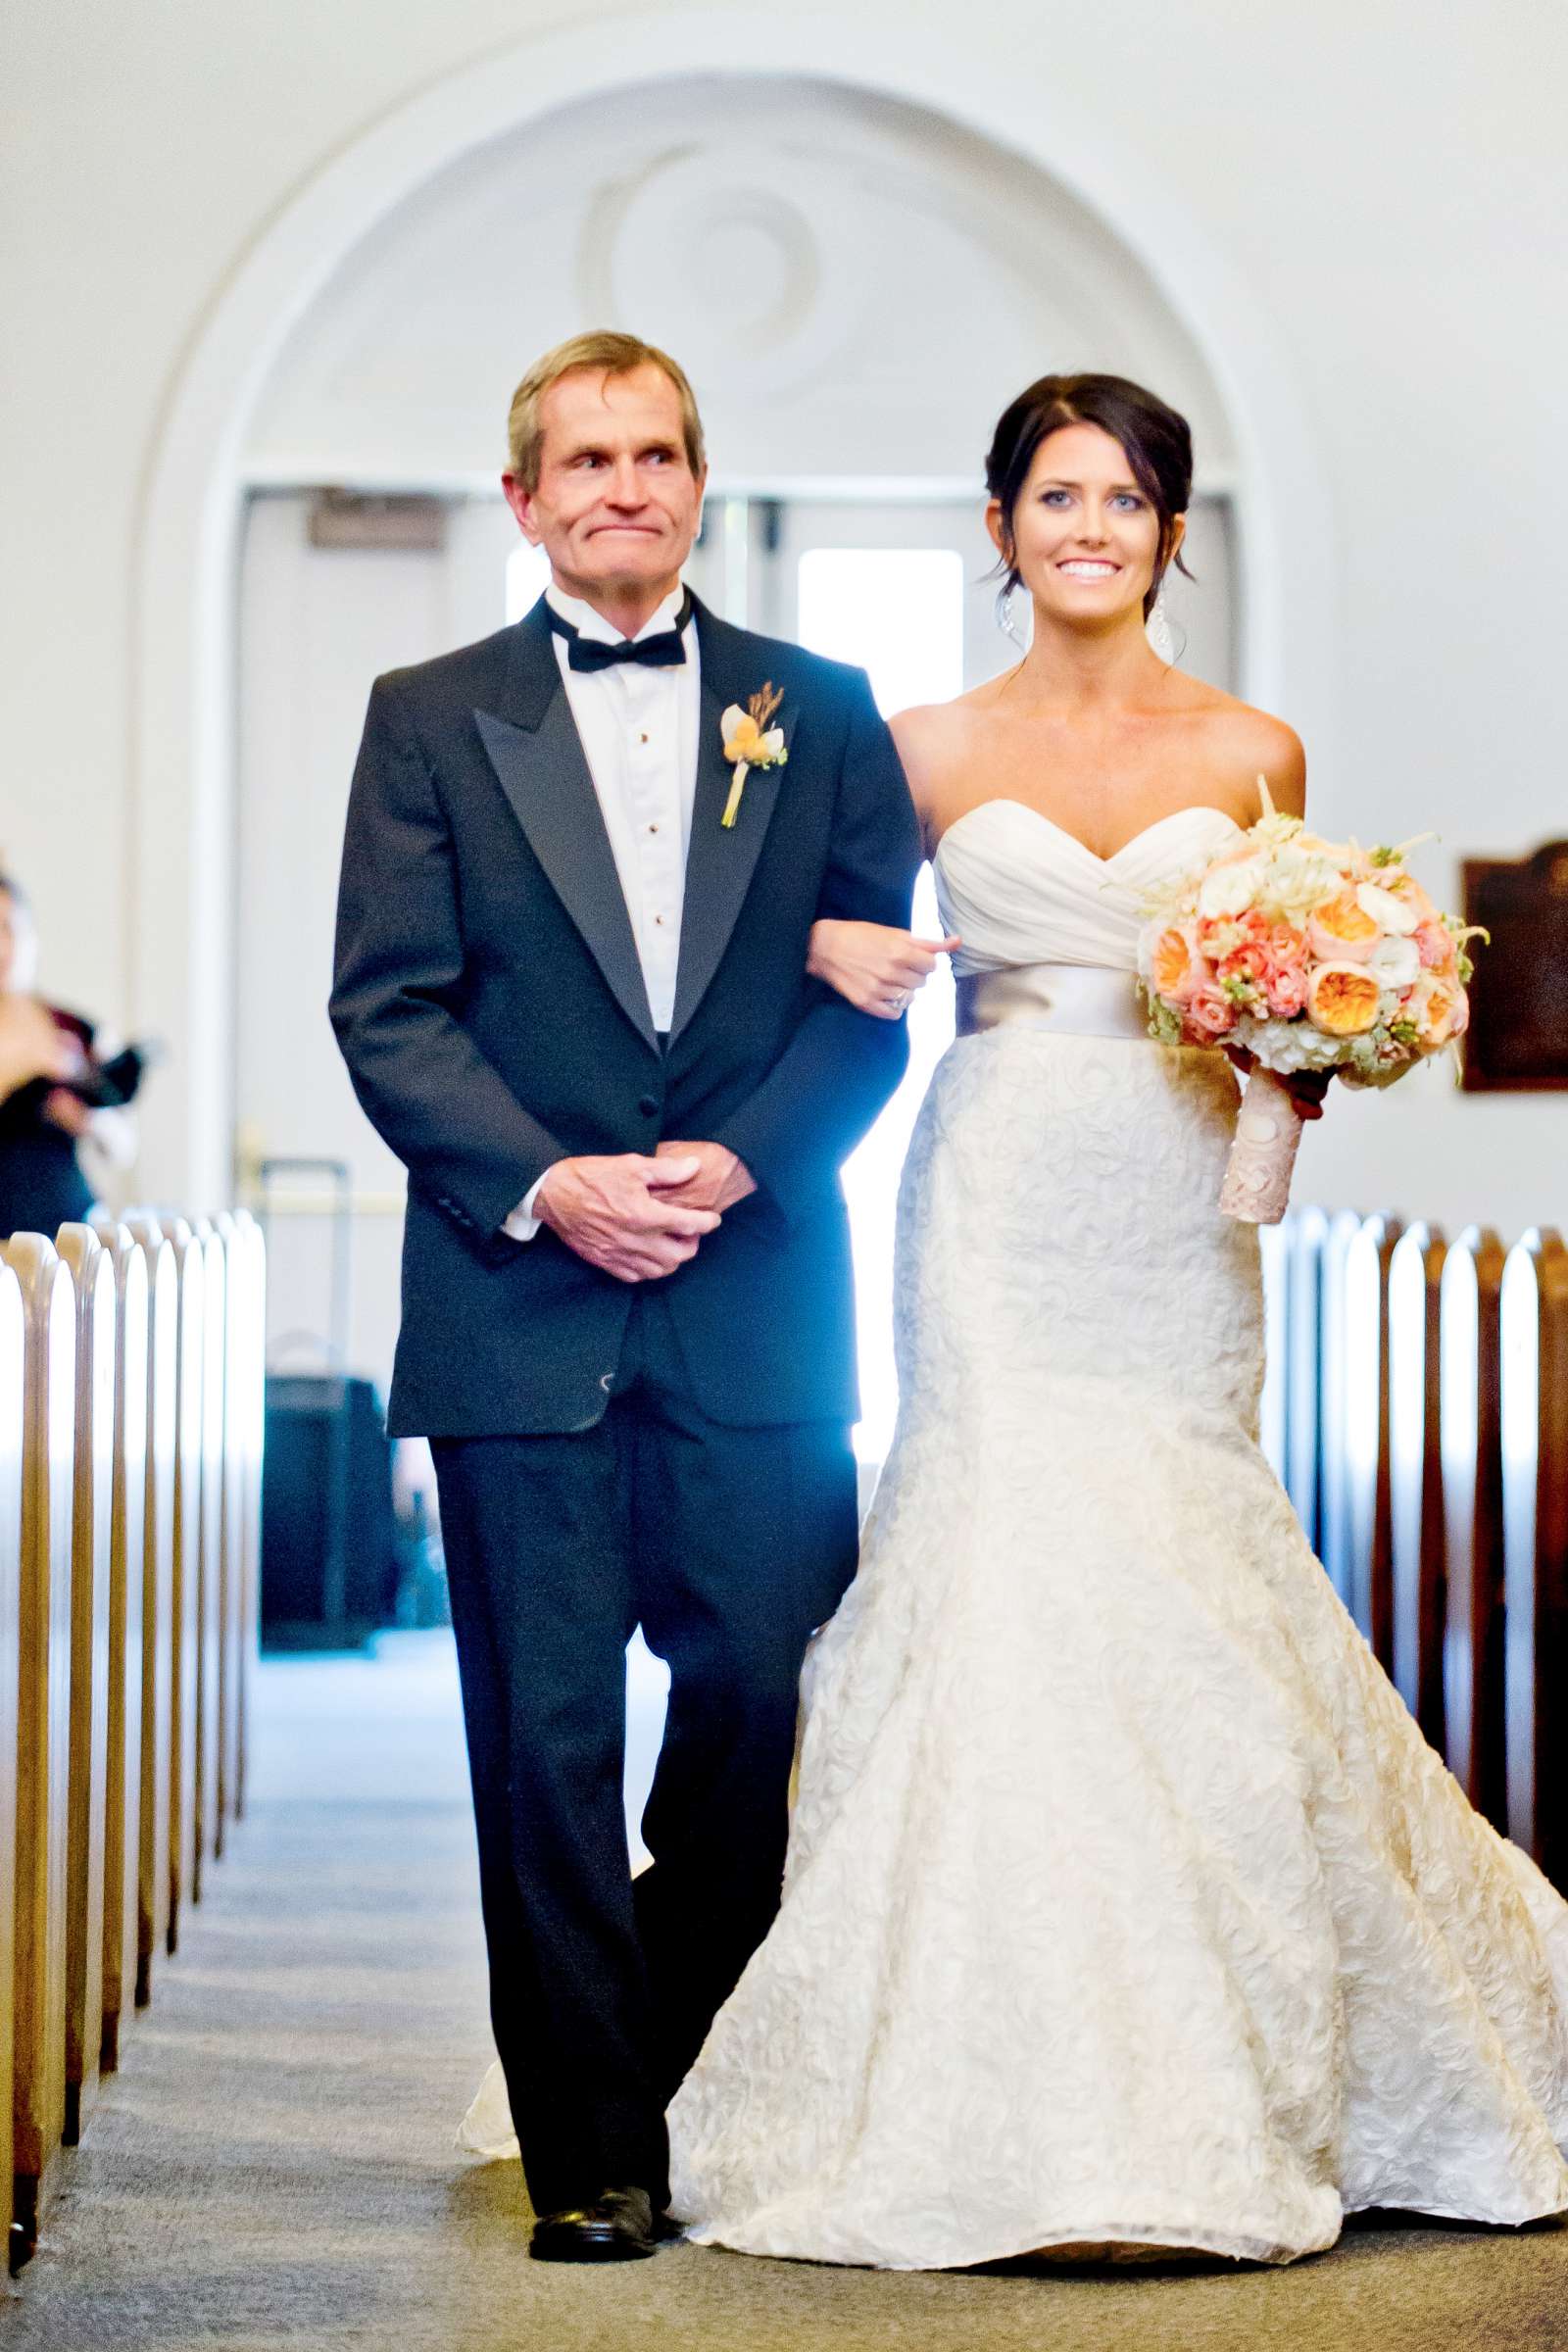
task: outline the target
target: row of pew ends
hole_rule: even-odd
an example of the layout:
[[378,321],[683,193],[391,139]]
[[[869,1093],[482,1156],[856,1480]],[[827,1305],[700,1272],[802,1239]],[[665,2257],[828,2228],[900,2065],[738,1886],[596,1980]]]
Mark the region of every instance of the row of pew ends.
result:
[[1568,1250],[1556,1230],[1535,1229],[1508,1250],[1491,1228],[1471,1226],[1450,1243],[1434,1225],[1305,1208],[1292,1213],[1264,1247],[1269,1373],[1263,1398],[1263,1443],[1335,1587],[1423,1731],[1482,1814],[1568,1888]]
[[259,1226],[245,1211],[205,1220],[142,1214],[0,1242],[0,2095],[14,2122],[8,2238],[13,2271],[30,2254],[67,2147],[78,2139],[103,2076],[116,2069],[126,2021],[152,1998],[156,1975],[245,1800],[251,1666],[257,1648],[265,1326],[265,1254]]

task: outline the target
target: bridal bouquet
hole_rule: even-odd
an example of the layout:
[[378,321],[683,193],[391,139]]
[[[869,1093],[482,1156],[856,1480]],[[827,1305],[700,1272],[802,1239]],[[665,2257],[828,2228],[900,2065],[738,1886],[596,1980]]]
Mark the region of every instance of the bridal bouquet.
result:
[[1276,1223],[1284,1215],[1302,1120],[1283,1078],[1303,1071],[1338,1072],[1351,1084],[1385,1086],[1460,1037],[1468,1021],[1469,940],[1476,930],[1438,910],[1404,863],[1406,849],[1330,843],[1306,831],[1301,819],[1277,813],[1260,777],[1264,812],[1234,849],[1169,887],[1152,906],[1140,941],[1139,969],[1150,1009],[1150,1034],[1160,1042],[1243,1047],[1252,1059],[1220,1200],[1226,1214],[1253,1223]]

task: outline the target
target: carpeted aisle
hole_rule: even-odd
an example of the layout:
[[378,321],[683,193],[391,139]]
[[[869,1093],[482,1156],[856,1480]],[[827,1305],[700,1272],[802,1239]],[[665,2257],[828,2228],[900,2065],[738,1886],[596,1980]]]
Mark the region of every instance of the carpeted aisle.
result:
[[489,2057],[470,1836],[446,1639],[409,1635],[390,1642],[380,1663],[307,1661],[265,1669],[257,1796],[243,1825],[100,2106],[35,2261],[0,2306],[0,2342],[66,2352],[363,2345],[430,2352],[1499,2352],[1568,2346],[1568,2229],[1508,2235],[1454,2229],[1352,2230],[1334,2254],[1281,2273],[885,2276],[760,2262],[677,2245],[651,2262],[604,2271],[559,2270],[525,2261],[516,2166],[471,2167],[452,2151],[453,2129]]

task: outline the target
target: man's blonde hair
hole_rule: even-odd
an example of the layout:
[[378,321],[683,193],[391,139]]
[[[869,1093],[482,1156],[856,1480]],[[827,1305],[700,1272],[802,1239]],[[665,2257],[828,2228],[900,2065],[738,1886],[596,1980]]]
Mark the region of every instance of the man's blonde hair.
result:
[[704,434],[693,389],[678,363],[662,350],[629,334],[600,329],[569,338],[542,356],[525,374],[513,396],[508,424],[510,470],[530,491],[538,487],[541,441],[538,405],[546,389],[567,373],[581,369],[599,369],[616,377],[648,365],[658,368],[670,380],[679,395],[685,451],[694,476],[702,473],[705,462]]

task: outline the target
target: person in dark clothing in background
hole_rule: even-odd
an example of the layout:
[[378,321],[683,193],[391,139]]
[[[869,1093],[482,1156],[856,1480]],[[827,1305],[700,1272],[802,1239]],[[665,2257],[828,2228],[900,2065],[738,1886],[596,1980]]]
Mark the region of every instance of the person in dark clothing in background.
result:
[[96,1106],[83,1095],[103,1091],[93,1081],[104,1065],[104,1034],[78,1015],[45,1004],[33,995],[38,939],[27,896],[15,878],[0,872],[0,1238],[26,1230],[53,1238],[62,1222],[84,1219],[96,1204],[96,1185],[81,1164],[77,1148],[86,1141],[111,1165],[124,1164],[135,1154],[134,1127],[123,1107]]

